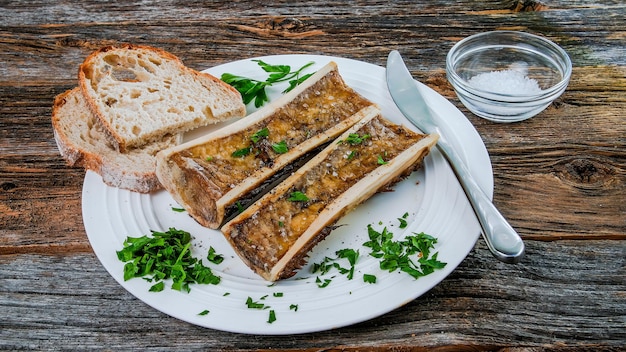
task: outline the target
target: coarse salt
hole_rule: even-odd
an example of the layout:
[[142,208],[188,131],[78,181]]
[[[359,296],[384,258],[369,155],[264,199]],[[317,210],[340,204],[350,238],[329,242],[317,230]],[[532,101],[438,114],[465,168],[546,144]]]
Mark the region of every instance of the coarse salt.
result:
[[506,69],[508,70],[494,71],[479,74],[471,78],[468,82],[474,88],[495,93],[504,94],[518,94],[527,95],[539,93],[542,91],[536,80],[527,77],[525,70],[515,69]]

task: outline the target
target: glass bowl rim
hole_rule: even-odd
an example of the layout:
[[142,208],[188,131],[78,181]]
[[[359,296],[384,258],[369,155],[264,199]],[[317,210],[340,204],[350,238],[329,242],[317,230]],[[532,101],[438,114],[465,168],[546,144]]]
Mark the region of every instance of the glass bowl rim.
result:
[[[554,95],[565,89],[569,82],[572,71],[572,63],[570,58],[566,51],[558,45],[545,37],[521,31],[501,30],[490,31],[474,34],[460,40],[450,49],[446,57],[446,72],[453,87],[459,86],[463,91],[468,92],[474,95],[484,97],[489,96],[496,97],[491,100],[497,100],[503,102],[528,101],[545,99],[548,96]],[[464,79],[458,75],[452,66],[453,56],[457,54],[462,46],[468,42],[479,38],[496,35],[514,35],[524,37],[541,42],[555,53],[562,59],[563,63],[560,68],[563,69],[563,76],[559,82],[548,88],[538,93],[528,94],[510,94],[488,91],[473,87]]]

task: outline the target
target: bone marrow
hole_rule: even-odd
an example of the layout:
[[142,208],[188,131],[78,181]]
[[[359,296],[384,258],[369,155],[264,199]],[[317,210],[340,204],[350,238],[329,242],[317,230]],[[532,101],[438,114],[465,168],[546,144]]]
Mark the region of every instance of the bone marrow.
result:
[[378,191],[386,188],[416,170],[437,140],[438,136],[418,134],[400,125],[394,124],[382,117],[378,109],[371,108],[367,115],[335,140],[303,166],[244,211],[223,226],[222,231],[242,260],[254,271],[267,280],[274,281],[291,277],[305,262],[308,253],[315,245],[329,234],[333,226],[339,218]]
[[210,134],[161,152],[157,156],[157,175],[159,180],[177,202],[181,204],[196,221],[209,228],[218,228],[224,221],[227,209],[232,209],[243,205],[239,200],[250,198],[253,193],[264,193],[258,190],[277,172],[312,150],[330,141],[349,128],[375,108],[374,104],[357,93],[345,84],[339,73],[336,63],[332,62],[325,66],[295,89],[258,111],[232,124]]

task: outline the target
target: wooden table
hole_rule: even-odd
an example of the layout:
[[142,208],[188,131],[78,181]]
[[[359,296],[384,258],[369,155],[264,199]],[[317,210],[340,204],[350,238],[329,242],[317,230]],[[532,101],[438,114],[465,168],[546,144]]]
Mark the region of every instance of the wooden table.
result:
[[[626,5],[620,1],[456,1],[366,1],[256,2],[234,1],[100,2],[87,0],[52,2],[3,1],[0,6],[0,337],[0,349],[75,350],[277,350],[290,351],[439,350],[506,350],[511,351],[564,350],[620,350],[626,346],[626,36]],[[482,137],[492,160],[495,183],[494,202],[526,241],[527,255],[521,264],[508,265],[494,260],[482,240],[450,276],[423,296],[388,314],[346,328],[292,336],[251,336],[201,328],[167,316],[131,296],[106,272],[90,248],[81,217],[81,190],[85,172],[66,167],[54,142],[50,120],[53,96],[75,86],[77,67],[92,50],[120,41],[158,46],[179,56],[190,68],[203,69],[238,59],[273,54],[302,53],[341,56],[383,66],[390,49],[402,51],[414,76],[443,95],[465,113]],[[553,105],[536,117],[516,124],[497,124],[476,117],[461,105],[444,76],[445,55],[454,43],[468,35],[495,29],[519,30],[546,36],[562,46],[575,64],[569,88]]]

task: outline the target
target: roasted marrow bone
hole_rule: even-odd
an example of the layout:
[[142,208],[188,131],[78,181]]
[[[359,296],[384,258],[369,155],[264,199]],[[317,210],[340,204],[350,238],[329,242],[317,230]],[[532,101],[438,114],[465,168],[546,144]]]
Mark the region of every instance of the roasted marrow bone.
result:
[[244,211],[222,227],[222,232],[245,263],[254,271],[267,280],[274,281],[290,277],[305,263],[309,251],[330,232],[333,226],[341,217],[378,191],[385,189],[420,167],[423,159],[438,139],[438,135],[422,135],[395,124],[383,118],[378,110],[372,109],[369,114],[294,173]]
[[332,140],[359,120],[371,109],[375,109],[374,104],[357,93],[345,84],[339,73],[335,62],[330,62],[296,88],[263,108],[232,124],[181,145],[160,152],[157,156],[157,177],[177,202],[185,208],[192,217],[202,225],[211,228],[218,228],[224,221],[226,209],[241,206],[239,199],[249,199],[251,193],[259,193],[258,188],[279,171],[308,152]]

